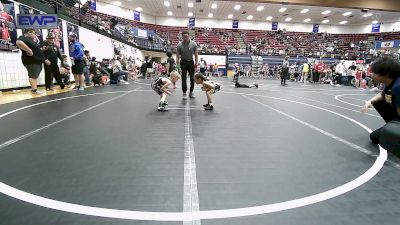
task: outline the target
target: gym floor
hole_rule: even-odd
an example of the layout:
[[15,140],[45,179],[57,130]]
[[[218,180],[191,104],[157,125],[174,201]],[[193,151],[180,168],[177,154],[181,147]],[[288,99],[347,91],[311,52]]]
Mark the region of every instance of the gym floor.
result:
[[[5,104],[0,107],[0,218],[0,225],[71,225],[186,224],[220,225],[224,224],[251,225],[332,225],[336,224],[357,225],[397,225],[400,217],[400,160],[369,142],[369,132],[385,124],[374,109],[365,114],[359,113],[363,102],[377,94],[348,87],[334,87],[327,85],[300,84],[289,82],[289,86],[281,87],[278,80],[261,80],[259,89],[235,89],[231,80],[219,78],[222,90],[214,95],[214,111],[204,111],[202,105],[206,103],[206,96],[197,85],[195,91],[196,99],[183,100],[179,85],[168,98],[169,112],[157,112],[159,97],[150,88],[150,80],[140,80],[128,86],[109,86],[86,89],[84,93],[69,92]],[[241,79],[240,83],[251,84],[254,80]]]

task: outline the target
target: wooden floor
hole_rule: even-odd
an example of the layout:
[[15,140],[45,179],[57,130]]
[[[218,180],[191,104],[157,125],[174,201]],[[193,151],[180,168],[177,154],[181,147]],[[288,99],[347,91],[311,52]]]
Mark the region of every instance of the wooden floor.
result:
[[31,93],[31,89],[30,88],[19,90],[15,90],[3,92],[0,92],[0,104],[5,104],[9,103],[28,99],[44,97],[45,96],[57,94],[72,91],[73,86],[72,84],[71,88],[66,88],[62,90],[58,87],[54,87],[53,91],[45,91],[44,87],[38,89],[44,92],[44,93],[40,95],[34,94]]

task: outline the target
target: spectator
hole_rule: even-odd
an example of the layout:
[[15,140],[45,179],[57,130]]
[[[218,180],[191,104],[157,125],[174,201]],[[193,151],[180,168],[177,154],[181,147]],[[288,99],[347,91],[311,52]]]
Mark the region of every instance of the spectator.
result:
[[62,90],[65,86],[61,79],[60,70],[58,66],[58,59],[63,60],[61,56],[60,52],[57,46],[55,46],[54,37],[50,36],[48,36],[45,42],[43,42],[41,50],[42,50],[44,54],[46,59],[50,61],[51,65],[44,64],[45,74],[45,82],[46,90],[52,91],[53,79],[55,77]]
[[[385,84],[385,89],[374,97],[365,103],[362,109],[363,112],[366,112],[369,108],[373,106],[376,110],[382,117],[386,123],[387,123],[393,120],[400,121],[400,65],[399,61],[394,59],[390,57],[385,57],[380,59],[379,59],[372,64],[372,72],[374,73],[373,78],[376,83],[381,83]],[[370,133],[370,138],[373,143],[378,144],[380,143],[382,127]]]
[[46,59],[38,44],[34,41],[38,38],[37,37],[34,29],[27,29],[23,31],[23,35],[19,37],[16,43],[17,45],[22,51],[21,59],[23,64],[26,68],[28,73],[29,80],[31,87],[31,94],[41,94],[44,92],[37,90],[37,79],[39,76],[42,69],[42,65],[43,61],[46,65],[50,65],[52,63]]
[[84,49],[83,45],[79,42],[76,35],[72,34],[69,38],[71,40],[69,40],[71,44],[70,56],[73,63],[72,68],[72,73],[74,74],[75,84],[75,85],[74,89],[81,91],[85,90],[84,89],[84,75],[83,77],[84,69],[84,64],[83,59],[84,53]]
[[113,68],[113,74],[111,78],[111,80],[119,85],[129,85],[128,78],[129,73],[128,72],[123,70],[122,68],[121,61],[120,63],[121,58],[119,55],[115,61],[114,59]]

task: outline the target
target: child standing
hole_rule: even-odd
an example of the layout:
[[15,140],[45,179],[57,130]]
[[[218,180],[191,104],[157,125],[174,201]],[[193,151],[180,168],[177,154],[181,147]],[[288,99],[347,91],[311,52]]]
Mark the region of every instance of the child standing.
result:
[[220,90],[220,85],[217,83],[211,81],[206,77],[200,73],[198,73],[194,76],[195,80],[195,83],[199,85],[202,85],[202,90],[206,92],[206,94],[208,102],[207,104],[203,105],[205,110],[213,110],[213,104],[212,97],[211,95]]
[[152,89],[158,94],[160,95],[160,102],[158,107],[158,111],[168,111],[167,107],[168,103],[166,102],[166,98],[167,94],[169,95],[172,93],[167,90],[169,85],[176,82],[180,77],[179,73],[178,73],[174,71],[170,73],[170,78],[166,78],[160,77],[155,79],[151,84]]
[[62,59],[63,61],[61,62],[60,69],[61,80],[64,85],[68,85],[69,84],[70,72],[70,66],[68,62],[68,56],[66,55],[62,55]]

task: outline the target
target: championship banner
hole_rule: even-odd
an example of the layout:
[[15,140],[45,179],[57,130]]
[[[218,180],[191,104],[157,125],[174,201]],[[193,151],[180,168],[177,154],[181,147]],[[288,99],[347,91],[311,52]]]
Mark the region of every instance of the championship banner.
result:
[[195,27],[195,18],[189,18],[189,27],[191,28]]
[[232,24],[232,28],[234,29],[238,29],[239,25],[239,20],[233,20]]
[[0,0],[0,51],[10,51],[19,52],[17,46],[16,47],[17,33],[15,23],[15,11],[14,2],[6,0]]
[[140,21],[140,16],[141,18],[140,14],[141,16],[140,12],[136,11],[132,12],[134,13],[134,20],[136,21]]
[[311,32],[315,33],[318,33],[319,31],[319,24],[314,24],[313,27],[313,31]]
[[96,7],[97,5],[96,0],[92,0],[90,6],[89,5],[90,9],[93,9],[91,10],[96,11]]
[[380,32],[380,25],[382,24],[378,23],[375,23],[377,24],[372,24],[372,32]]
[[272,22],[272,30],[274,31],[278,30],[278,22]]

